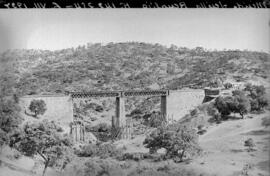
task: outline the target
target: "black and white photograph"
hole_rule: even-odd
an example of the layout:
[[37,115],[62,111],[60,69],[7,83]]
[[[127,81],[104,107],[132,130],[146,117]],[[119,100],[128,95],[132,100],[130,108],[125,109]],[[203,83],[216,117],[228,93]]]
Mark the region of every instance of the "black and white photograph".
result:
[[16,9],[12,10],[0,9],[0,176],[270,176],[270,31],[270,9],[172,9],[168,8],[146,9]]

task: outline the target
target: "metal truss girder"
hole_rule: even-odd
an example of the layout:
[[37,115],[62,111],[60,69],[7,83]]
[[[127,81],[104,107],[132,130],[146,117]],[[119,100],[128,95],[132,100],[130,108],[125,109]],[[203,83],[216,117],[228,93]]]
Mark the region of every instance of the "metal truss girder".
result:
[[74,98],[84,98],[99,97],[118,97],[120,96],[119,92],[96,92],[92,91],[94,92],[70,92],[71,97]]
[[168,95],[168,91],[166,90],[147,90],[143,91],[126,91],[122,94],[125,96],[164,96]]
[[81,92],[67,92],[67,94],[71,95],[72,98],[83,98],[100,97],[122,97],[139,96],[166,96],[170,93],[169,92],[168,90],[145,90],[141,91],[133,90],[131,91],[99,91]]

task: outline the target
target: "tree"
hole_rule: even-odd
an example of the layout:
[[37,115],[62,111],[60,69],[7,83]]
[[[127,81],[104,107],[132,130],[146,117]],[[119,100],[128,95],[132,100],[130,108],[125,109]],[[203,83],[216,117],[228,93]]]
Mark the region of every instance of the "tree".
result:
[[[216,108],[217,108],[220,113],[223,119],[226,116],[230,115],[233,103],[229,103],[229,102],[233,102],[233,98],[229,96],[228,97],[224,97],[218,96],[220,97],[217,97],[214,104]],[[230,104],[231,106],[231,107],[229,106]]]
[[34,113],[34,117],[37,118],[37,115],[43,115],[47,109],[46,110],[46,105],[44,101],[45,100],[32,100],[29,106],[29,110]]
[[19,115],[19,110],[20,110],[19,106],[15,103],[13,99],[11,99],[0,97],[0,126],[2,130],[8,133],[14,130],[14,128],[17,128],[22,121],[22,119]]
[[195,130],[189,129],[191,128],[183,127],[185,128],[180,128],[176,130],[178,131],[169,132],[164,136],[168,136],[169,137],[164,139],[166,140],[163,142],[167,143],[164,148],[165,148],[167,152],[166,154],[169,158],[173,157],[175,161],[183,161],[184,156],[188,155],[192,155],[201,150],[198,144],[198,137],[196,134]]
[[247,84],[244,90],[248,92],[248,96],[250,100],[251,106],[251,111],[260,111],[267,106],[268,106],[269,103],[267,98],[266,97],[266,92],[265,87],[261,85],[261,86],[254,85],[250,84]]
[[229,89],[233,87],[234,86],[230,83],[225,83],[224,85],[225,89]]
[[68,156],[64,154],[68,152],[71,145],[69,138],[65,137],[58,132],[59,127],[54,122],[50,122],[47,120],[43,120],[42,122],[30,124],[28,122],[24,127],[22,131],[11,136],[10,146],[15,148],[22,153],[27,156],[32,157],[38,155],[44,160],[44,164],[43,175],[44,176],[46,171],[47,167],[51,167],[59,165],[60,161],[65,161],[62,163],[62,167],[65,167],[65,165],[69,160]]
[[181,162],[185,156],[189,155],[191,156],[195,154],[201,150],[198,143],[198,137],[195,131],[190,128],[176,125],[176,127],[165,127],[163,126],[154,131],[145,139],[144,144],[148,148],[150,149],[150,153],[155,153],[158,149],[165,148],[166,150],[166,157],[168,158],[172,158],[177,162]]
[[242,118],[244,118],[244,114],[246,114],[250,111],[251,107],[250,102],[248,98],[243,91],[242,91],[237,90],[232,92],[235,100],[234,107],[235,108],[231,108],[232,113],[233,112],[238,113],[240,114]]
[[244,90],[248,92],[249,92],[249,96],[254,99],[258,98],[259,97],[264,96],[266,93],[265,87],[262,85],[259,86],[259,85],[246,84],[245,88]]
[[19,109],[19,107],[16,103],[14,99],[4,97],[0,97],[0,141],[1,147],[9,142],[9,135],[13,132],[18,128],[22,121],[22,119],[19,114],[20,107]]
[[243,119],[245,114],[249,112],[251,108],[249,99],[248,98],[243,91],[240,91],[236,90],[238,91],[233,91],[233,96],[219,97],[215,100],[215,106],[221,114],[222,118],[224,119],[233,112],[234,113],[239,113]]

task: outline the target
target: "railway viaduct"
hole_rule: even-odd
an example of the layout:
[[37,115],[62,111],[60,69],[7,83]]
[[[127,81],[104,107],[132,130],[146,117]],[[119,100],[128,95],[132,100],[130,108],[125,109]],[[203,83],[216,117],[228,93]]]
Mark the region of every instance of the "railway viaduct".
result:
[[[127,124],[125,109],[125,99],[134,96],[148,97],[152,97],[156,96],[160,97],[160,112],[162,116],[167,121],[174,118],[180,114],[184,115],[186,113],[191,109],[196,106],[204,102],[208,99],[211,99],[215,97],[219,94],[219,91],[213,92],[208,90],[204,90],[200,89],[201,90],[144,90],[140,91],[136,90],[120,91],[100,91],[78,92],[67,92],[62,96],[41,96],[37,95],[33,96],[26,96],[21,98],[24,102],[22,106],[26,110],[29,104],[32,99],[44,99],[48,107],[47,117],[51,119],[51,117],[58,117],[58,121],[67,123],[73,122],[73,127],[71,127],[71,131],[73,136],[76,141],[84,141],[84,126],[76,114],[75,114],[73,109],[75,100],[78,99],[103,98],[115,98],[115,102],[116,106],[115,113],[112,120],[112,126],[116,129],[124,129]],[[184,111],[180,112],[182,107],[186,107]],[[121,138],[129,138],[127,135]],[[194,99],[194,95],[199,97],[195,98]]]

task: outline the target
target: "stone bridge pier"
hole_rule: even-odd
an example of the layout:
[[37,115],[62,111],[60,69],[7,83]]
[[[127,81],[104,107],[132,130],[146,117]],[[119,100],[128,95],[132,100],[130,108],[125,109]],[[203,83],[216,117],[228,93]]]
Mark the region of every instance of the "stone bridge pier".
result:
[[164,95],[162,96],[161,97],[160,111],[162,116],[164,117],[166,121],[168,120],[167,117],[168,113],[167,115],[168,109],[168,104],[167,106],[168,100],[167,99],[169,98],[169,94],[165,96]]
[[112,126],[115,127],[125,127],[126,125],[126,120],[125,105],[125,101],[124,97],[116,97],[115,105],[116,104],[115,116],[113,116],[112,122]]

